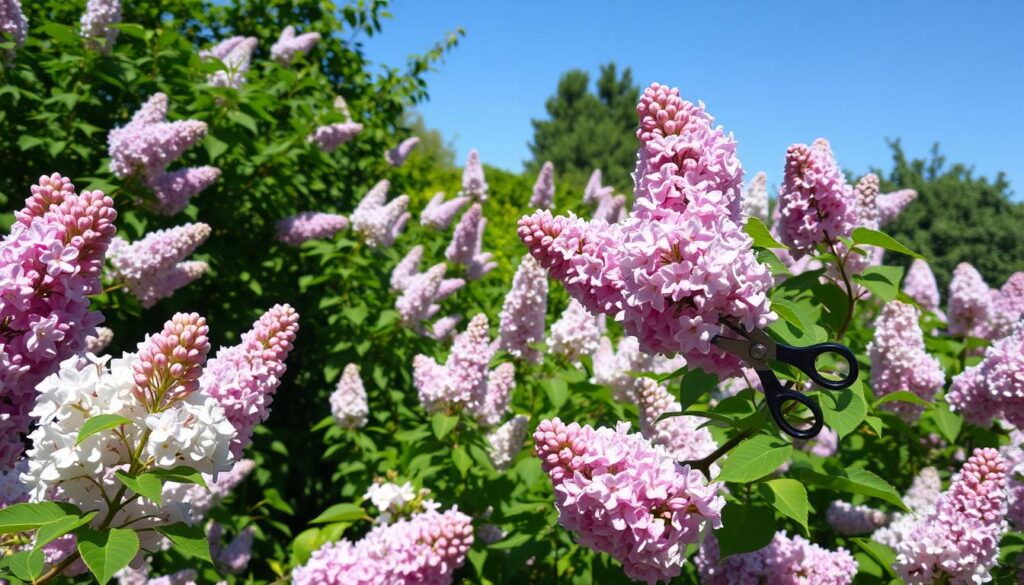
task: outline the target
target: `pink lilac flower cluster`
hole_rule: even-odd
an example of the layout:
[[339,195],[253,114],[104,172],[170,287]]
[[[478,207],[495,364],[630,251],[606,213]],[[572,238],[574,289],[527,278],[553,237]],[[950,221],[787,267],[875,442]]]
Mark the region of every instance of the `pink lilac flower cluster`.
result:
[[735,142],[720,127],[716,128],[702,107],[680,99],[677,90],[655,84],[646,90],[639,105],[641,145],[635,174],[636,198],[631,216],[622,223],[609,225],[602,221],[584,222],[573,215],[554,217],[546,209],[520,219],[518,234],[533,256],[589,310],[614,316],[629,334],[637,337],[644,352],[682,355],[693,365],[726,377],[739,371],[739,361],[711,345],[712,338],[723,331],[722,318],[733,319],[748,329],[765,326],[775,319],[766,293],[773,283],[769,270],[754,257],[752,239],[741,230],[739,205],[742,170],[735,156]]
[[902,498],[905,505],[909,508],[910,512],[897,512],[892,515],[891,522],[886,526],[878,529],[872,535],[872,539],[893,548],[900,542],[908,538],[921,517],[931,513],[942,492],[942,483],[938,471],[935,467],[927,467],[922,469],[914,479],[910,487]]
[[964,262],[957,265],[954,271],[949,287],[947,313],[950,334],[963,336],[986,337],[987,333],[986,326],[990,315],[992,296],[990,289],[977,269],[968,263]]
[[624,195],[619,194],[609,197],[600,200],[591,218],[596,221],[603,221],[609,223],[616,223],[624,221],[626,217],[626,213],[625,209],[626,199]]
[[350,216],[354,231],[368,247],[390,247],[400,235],[411,216],[406,210],[409,203],[409,196],[403,194],[387,203],[387,195],[390,188],[390,182],[386,180],[381,180],[365,195]]
[[337,96],[334,103],[334,109],[344,116],[344,122],[318,126],[307,138],[310,143],[315,142],[320,149],[328,153],[333,152],[341,145],[349,141],[363,130],[363,125],[353,121],[346,102],[341,96]]
[[517,415],[503,424],[487,435],[488,445],[488,455],[495,468],[499,471],[507,470],[523,446],[528,430],[528,418],[524,415]]
[[492,261],[493,253],[482,251],[483,235],[487,221],[482,212],[482,206],[478,203],[474,203],[462,216],[455,228],[451,241],[445,251],[446,257],[449,262],[460,264],[466,267],[466,277],[470,280],[478,280],[497,266],[496,262]]
[[291,64],[296,57],[305,53],[312,49],[314,45],[322,39],[321,34],[317,32],[312,32],[296,35],[295,28],[290,25],[283,29],[277,41],[271,46],[271,58],[281,64],[286,66]]
[[138,344],[138,352],[131,364],[135,386],[132,390],[134,397],[150,412],[160,412],[169,404],[183,399],[199,389],[199,380],[210,349],[209,330],[205,319],[196,313],[178,313],[165,323],[163,329],[155,335],[148,335],[144,341]]
[[225,543],[222,526],[216,522],[212,522],[208,536],[210,544],[210,552],[216,566],[222,575],[238,575],[245,571],[250,561],[255,533],[252,525],[240,531],[230,543]]
[[471,319],[465,331],[456,336],[446,362],[442,365],[432,358],[421,354],[416,355],[413,362],[413,382],[418,391],[421,404],[427,412],[456,412],[463,409],[485,424],[496,424],[508,409],[508,404],[515,381],[515,366],[506,362],[489,371],[489,364],[494,353],[489,334],[487,316],[481,313]]
[[839,534],[846,536],[871,533],[889,522],[889,516],[884,512],[865,505],[854,505],[844,501],[838,500],[831,503],[826,512],[826,519],[829,525]]
[[[929,403],[945,383],[945,372],[939,361],[925,351],[924,336],[919,324],[920,313],[916,307],[894,300],[886,304],[874,324],[874,338],[867,348],[871,362],[871,386],[876,396],[880,397],[899,391],[908,390]],[[898,413],[907,422],[917,420],[923,411],[923,406],[901,401],[887,403],[883,406]]]
[[[210,235],[212,229],[205,223],[190,223],[172,228],[163,229],[148,233],[145,237],[129,244],[123,239],[113,239],[108,256],[116,278],[123,281],[131,293],[147,308],[152,307],[157,301],[170,296],[179,288],[205,273],[208,268],[205,262],[185,262],[186,258],[196,250]],[[188,279],[176,276],[187,272]]]
[[891,193],[878,195],[877,200],[877,207],[879,224],[884,225],[896,218],[907,206],[917,198],[917,192],[912,189],[904,189]]
[[1011,334],[1015,326],[1024,319],[1024,272],[1017,272],[1010,276],[994,296],[992,300],[987,327],[989,338],[995,340],[1005,337]]
[[150,578],[151,569],[149,563],[144,561],[141,566],[130,565],[116,574],[119,585],[197,585],[198,573],[192,569],[184,569],[171,574]]
[[401,167],[420,141],[419,137],[413,136],[401,141],[399,144],[385,152],[384,156],[389,165],[396,167]]
[[953,410],[961,413],[968,421],[981,426],[991,426],[993,419],[1004,418],[1017,429],[1024,429],[1024,323],[1018,325],[1011,335],[998,340],[986,349],[983,360],[977,365],[969,367],[954,378],[946,398]]
[[234,36],[220,42],[211,48],[199,52],[199,57],[203,59],[216,59],[222,62],[227,70],[216,71],[207,76],[207,83],[214,87],[228,87],[239,90],[245,82],[245,74],[249,69],[251,62],[252,55],[257,46],[257,39],[254,37]]
[[706,538],[695,561],[702,585],[851,585],[858,570],[858,563],[846,549],[828,550],[797,535],[790,537],[784,532],[778,532],[768,546],[757,551],[732,555],[722,561],[717,541],[712,535]]
[[445,316],[440,318],[432,324],[427,334],[431,338],[437,340],[443,340],[451,337],[454,333],[456,328],[463,318],[459,314]]
[[348,228],[349,224],[348,218],[340,214],[307,211],[280,220],[277,224],[277,236],[279,241],[291,246],[298,246],[305,241],[315,239],[327,239]]
[[485,179],[484,170],[477,151],[475,148],[470,150],[467,159],[463,172],[462,179],[462,189],[459,193],[460,196],[466,196],[481,202],[486,201],[488,195],[489,187]]
[[89,296],[101,291],[100,275],[105,255],[116,230],[114,222],[117,216],[112,200],[99,191],[77,193],[70,180],[56,173],[40,177],[7,235],[0,242],[0,359],[0,469],[10,468],[24,447],[18,435],[28,433],[28,412],[35,399],[35,386],[58,368],[60,362],[84,350],[86,338],[103,319],[101,313],[89,311]]
[[925,585],[941,581],[956,584],[967,584],[991,581],[990,569],[996,564],[1001,536],[1006,529],[1007,498],[1005,491],[1007,465],[996,449],[980,448],[975,450],[956,476],[948,490],[943,493],[932,512],[920,520],[908,538],[896,544],[897,559],[893,568],[908,585]]
[[423,246],[417,245],[396,265],[391,274],[390,282],[392,291],[401,293],[396,302],[396,308],[404,324],[415,330],[435,338],[445,337],[448,332],[443,330],[456,324],[458,319],[452,320],[451,316],[441,324],[441,331],[434,332],[433,327],[423,328],[422,323],[434,317],[441,310],[439,303],[461,289],[465,284],[465,280],[460,278],[445,279],[446,267],[442,262],[422,273],[418,271],[423,254]]
[[28,22],[23,13],[20,0],[0,0],[0,40],[14,42],[14,49],[6,50],[0,52],[4,59],[10,61],[15,57],[15,50],[22,46],[27,36]]
[[534,185],[530,201],[530,205],[536,208],[545,209],[553,207],[555,193],[554,174],[554,167],[552,161],[546,161],[542,166]]
[[236,429],[236,434],[231,443],[231,452],[239,458],[242,451],[251,441],[254,426],[266,420],[270,412],[269,407],[286,368],[285,360],[292,348],[298,329],[299,314],[287,304],[279,304],[264,313],[242,337],[238,345],[219,349],[215,357],[209,361],[200,379],[200,384],[207,393],[218,401],[223,408],[228,419]]
[[[1009,443],[1000,448],[1000,452],[1006,461],[1007,467],[1007,479],[1008,507],[1007,519],[1015,531],[1024,531],[1024,431],[1014,429],[1009,436]],[[2,496],[0,496],[0,502],[2,502]]]
[[613,187],[602,185],[602,172],[599,168],[594,170],[589,178],[584,190],[583,199],[583,203],[593,204],[597,204],[601,201],[612,197],[614,191]]
[[911,264],[904,279],[902,289],[905,293],[918,303],[922,310],[932,312],[945,318],[940,308],[940,295],[936,279],[928,263],[921,259],[915,259]]
[[543,358],[540,350],[532,345],[542,343],[544,338],[548,291],[548,284],[546,272],[533,257],[527,254],[522,259],[513,279],[511,287],[505,298],[500,316],[498,349],[506,351],[516,358],[539,364]]
[[617,349],[613,348],[612,342],[606,335],[600,339],[592,361],[594,368],[592,383],[607,386],[612,390],[613,397],[620,402],[634,403],[636,399],[635,394],[644,383],[631,372],[650,372],[656,374],[664,374],[672,372],[686,365],[685,360],[679,357],[671,359],[659,355],[646,353],[640,350],[639,343],[635,337],[624,337],[619,340]]
[[220,170],[212,166],[189,167],[170,172],[166,171],[167,166],[182,155],[185,151],[205,136],[207,129],[206,122],[191,120],[167,122],[168,98],[164,93],[156,93],[135,113],[128,124],[110,131],[108,135],[108,151],[111,158],[110,170],[121,179],[138,175],[153,192],[155,199],[153,207],[156,212],[165,215],[174,215],[186,207],[190,199],[216,181],[220,175]]
[[621,562],[628,577],[653,584],[660,580],[669,581],[680,574],[687,545],[698,542],[704,530],[721,526],[721,511],[725,500],[717,494],[717,485],[707,485],[699,471],[677,464],[669,454],[638,434],[629,434],[629,423],[619,423],[615,429],[604,427],[598,429],[573,423],[567,425],[557,418],[541,421],[534,433],[535,451],[553,484],[560,525],[576,533],[578,543],[599,552],[608,553]]
[[552,324],[550,334],[547,341],[549,353],[562,356],[571,362],[578,365],[582,356],[592,356],[598,349],[602,335],[602,329],[600,318],[592,314],[580,303],[574,299],[570,299],[569,305],[558,320]]
[[97,50],[109,55],[119,33],[118,29],[110,26],[121,22],[121,5],[120,0],[88,0],[85,11],[80,20],[80,34],[85,40],[86,46],[92,50]]
[[744,217],[758,219],[767,225],[769,220],[768,215],[769,201],[767,183],[767,174],[762,171],[757,173],[751,181],[744,194],[741,204],[741,210]]
[[368,420],[369,410],[366,392],[360,375],[359,366],[353,363],[348,363],[345,367],[335,390],[329,397],[329,402],[332,415],[339,426],[346,429],[360,428],[366,425]]
[[780,189],[778,204],[780,212],[778,231],[781,241],[792,249],[793,256],[797,259],[810,252],[819,244],[834,244],[839,236],[848,236],[857,222],[857,202],[850,187],[833,155],[828,141],[818,138],[811,147],[804,144],[793,144],[787,151],[783,185]]
[[466,554],[474,541],[472,519],[454,507],[444,512],[427,511],[393,523],[377,525],[361,540],[354,543],[346,539],[336,542],[329,542],[313,553],[308,562],[292,571],[292,584],[297,585],[448,585],[453,582],[455,572],[465,563]]
[[438,192],[431,199],[420,214],[420,220],[421,224],[438,230],[445,230],[448,228],[455,217],[470,200],[470,198],[465,196],[458,196],[445,202],[445,196],[443,192]]
[[[668,390],[664,385],[651,378],[642,377],[635,396],[635,401],[639,411],[640,432],[653,444],[663,447],[672,458],[680,462],[704,458],[714,452],[718,447],[710,432],[699,417],[687,416],[678,416],[659,421],[660,417],[666,414],[682,412],[682,405]],[[711,475],[717,475],[717,469],[713,469]]]

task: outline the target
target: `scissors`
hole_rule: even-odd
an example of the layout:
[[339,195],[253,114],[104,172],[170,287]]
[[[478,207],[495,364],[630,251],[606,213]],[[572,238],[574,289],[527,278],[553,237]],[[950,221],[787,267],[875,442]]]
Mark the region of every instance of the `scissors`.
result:
[[[837,390],[849,388],[859,376],[858,364],[851,350],[842,344],[831,342],[802,347],[795,347],[776,342],[762,329],[747,330],[731,319],[723,319],[721,323],[741,337],[735,338],[720,335],[713,338],[712,343],[743,361],[756,372],[762,384],[768,408],[778,427],[787,434],[798,439],[808,440],[817,436],[823,427],[823,413],[817,403],[804,394],[783,385],[770,367],[770,361],[787,363],[797,368],[808,376],[814,383],[826,389]],[[816,359],[823,354],[839,354],[848,365],[845,377],[838,379],[827,378],[817,370]],[[800,429],[786,421],[782,407],[786,402],[797,402],[811,411],[813,418],[811,427]]]

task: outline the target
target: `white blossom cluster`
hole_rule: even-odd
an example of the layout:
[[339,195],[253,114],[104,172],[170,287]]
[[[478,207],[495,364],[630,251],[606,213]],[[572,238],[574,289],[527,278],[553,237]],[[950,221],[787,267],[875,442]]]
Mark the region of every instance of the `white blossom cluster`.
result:
[[425,488],[415,491],[410,481],[400,484],[378,480],[369,487],[364,499],[370,501],[379,512],[376,522],[382,524],[388,524],[397,519],[409,517],[418,512],[439,510],[440,505],[428,498],[430,490]]

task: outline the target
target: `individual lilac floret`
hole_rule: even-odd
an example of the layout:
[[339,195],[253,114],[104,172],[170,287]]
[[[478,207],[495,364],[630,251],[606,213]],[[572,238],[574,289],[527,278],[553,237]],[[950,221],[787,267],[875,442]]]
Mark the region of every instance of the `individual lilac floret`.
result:
[[277,230],[278,240],[290,246],[298,246],[307,240],[332,238],[336,234],[347,229],[349,225],[349,221],[347,217],[338,214],[318,212],[304,212],[282,219],[277,224]]
[[593,550],[610,554],[622,563],[627,577],[654,585],[659,580],[669,581],[680,574],[687,545],[699,542],[703,530],[721,526],[721,510],[725,502],[717,493],[717,485],[707,485],[699,471],[677,464],[668,453],[637,434],[629,434],[629,423],[619,423],[615,429],[604,427],[596,429],[574,423],[567,425],[556,419],[541,421],[534,433],[535,451],[553,484],[560,525],[576,533],[578,543]]
[[470,198],[465,196],[458,196],[448,201],[444,201],[444,192],[437,192],[420,214],[420,221],[422,225],[441,230],[445,230],[448,228],[455,217],[470,200]]
[[277,42],[274,43],[271,48],[271,58],[283,65],[290,65],[295,58],[309,51],[322,38],[319,32],[312,32],[296,35],[294,27],[290,25],[283,29]]
[[927,467],[922,469],[914,479],[911,486],[904,495],[902,499],[911,512],[897,512],[892,517],[892,521],[886,526],[878,529],[872,535],[872,539],[891,548],[895,548],[899,542],[906,540],[922,517],[932,512],[942,492],[942,484],[937,469],[933,467]]
[[387,194],[390,187],[389,181],[381,180],[367,193],[350,216],[353,230],[368,247],[390,247],[394,243],[411,216],[406,210],[409,203],[409,195],[401,195],[390,202],[386,202]]
[[87,336],[85,340],[85,352],[88,353],[98,354],[104,350],[112,341],[114,336],[113,330],[107,327],[97,327],[95,335]]
[[547,274],[532,256],[527,254],[522,259],[513,279],[511,287],[505,298],[500,316],[498,348],[506,351],[516,358],[538,363],[542,360],[541,351],[531,345],[542,343],[544,338],[548,291]]
[[245,571],[251,559],[251,551],[255,534],[252,526],[247,527],[237,534],[235,538],[226,545],[223,538],[223,528],[218,522],[213,522],[208,535],[211,555],[218,570],[223,574],[238,575]]
[[335,390],[329,398],[332,415],[339,426],[346,429],[360,428],[366,425],[369,413],[367,397],[357,364],[351,363],[346,365]]
[[28,22],[23,13],[20,0],[0,0],[0,41],[13,41],[14,49],[0,51],[0,55],[9,61],[13,60],[16,50],[23,45],[27,35],[28,27]]
[[1011,334],[1015,326],[1024,319],[1024,272],[1017,272],[1010,276],[1000,289],[991,304],[987,327],[990,338],[996,340]]
[[803,144],[793,144],[787,151],[783,185],[780,189],[778,204],[780,210],[779,235],[782,242],[791,248],[795,259],[810,252],[819,244],[834,244],[839,236],[848,236],[857,223],[857,203],[852,191],[833,155],[829,143],[820,137],[810,146]]
[[570,303],[559,319],[552,324],[548,341],[548,351],[553,354],[562,356],[575,364],[579,364],[582,357],[593,355],[598,349],[602,333],[598,318],[592,314],[580,303],[574,299],[570,299]]
[[524,415],[517,415],[487,435],[488,445],[488,454],[493,465],[499,471],[507,470],[523,446],[528,433],[528,418]]
[[702,585],[755,585],[759,584],[784,585],[850,585],[858,572],[858,563],[846,549],[828,550],[797,535],[790,537],[784,532],[778,532],[767,547],[753,552],[731,555],[722,561],[717,541],[713,535],[705,538],[695,562]]
[[299,314],[287,304],[279,304],[264,313],[242,337],[238,345],[220,349],[215,357],[209,361],[200,381],[201,387],[221,404],[228,419],[236,429],[236,434],[231,443],[231,452],[239,458],[242,451],[251,441],[252,430],[258,424],[266,420],[270,413],[269,406],[286,370],[285,360],[292,348],[298,329]]
[[584,191],[583,198],[583,203],[598,204],[603,200],[611,198],[614,188],[609,186],[602,186],[602,174],[601,169],[595,169],[589,178]]
[[[903,390],[908,390],[927,402],[931,402],[936,393],[945,383],[945,373],[939,361],[925,351],[924,336],[919,324],[920,313],[914,306],[893,300],[887,303],[874,324],[874,337],[867,349],[871,360],[871,386],[877,398]],[[923,411],[923,406],[899,401],[887,403],[883,406],[898,413],[907,423],[916,420]]]
[[297,585],[450,585],[454,579],[454,573],[465,563],[466,554],[474,541],[472,518],[454,508],[443,512],[427,511],[391,524],[382,524],[375,527],[361,540],[354,543],[346,539],[327,543],[314,552],[306,564],[296,568],[292,574],[292,584]]
[[485,179],[483,166],[480,161],[478,152],[474,149],[470,149],[462,178],[462,189],[459,194],[461,196],[466,196],[481,202],[487,199],[489,187]]
[[879,224],[883,226],[893,220],[897,216],[912,202],[917,198],[918,193],[912,189],[904,189],[892,193],[879,195],[877,198],[877,205]]
[[153,190],[155,201],[152,207],[156,213],[167,216],[172,216],[184,210],[193,197],[217,181],[222,172],[218,167],[206,166],[189,167],[162,173],[148,179],[145,184]]
[[406,290],[411,280],[419,274],[419,267],[423,257],[424,249],[422,245],[416,245],[396,264],[392,271],[390,278],[390,290],[393,292],[400,292]]
[[941,495],[934,511],[923,518],[915,527],[908,538],[896,544],[897,559],[894,565],[897,574],[909,585],[928,585],[939,582],[961,585],[991,581],[990,569],[996,564],[1001,535],[1007,528],[1007,498],[1004,490],[1006,483],[1006,464],[996,449],[980,448],[974,451],[948,489]]
[[110,26],[121,22],[121,5],[120,0],[88,0],[85,11],[80,20],[80,32],[88,48],[109,54],[119,33],[118,29]]
[[904,279],[902,290],[919,304],[922,310],[940,314],[940,296],[936,279],[928,263],[921,259],[915,259],[911,264]]
[[167,122],[168,98],[164,93],[156,93],[136,112],[128,124],[111,130],[108,135],[108,151],[111,159],[110,168],[115,175],[121,178],[138,175],[147,180],[154,180],[161,175],[169,164],[178,158],[189,148],[205,136],[207,129],[206,122],[195,120]]
[[744,194],[741,204],[741,209],[744,217],[753,218],[757,218],[763,223],[767,225],[769,220],[768,215],[769,202],[768,197],[767,180],[767,176],[765,172],[761,171],[756,174],[747,188]]
[[235,36],[222,41],[210,49],[199,52],[199,56],[204,59],[215,58],[221,61],[228,71],[217,71],[207,76],[208,84],[215,87],[228,87],[240,90],[245,80],[244,75],[249,69],[252,55],[257,45],[257,38],[251,37]]
[[530,200],[530,205],[535,208],[545,209],[553,207],[555,191],[554,176],[554,167],[552,161],[546,161],[543,165],[539,173],[536,181],[533,187],[533,193]]
[[385,152],[385,159],[392,167],[401,167],[420,141],[419,137],[413,136],[404,140],[394,147]]
[[186,258],[209,237],[212,229],[205,223],[191,223],[149,233],[142,239],[129,244],[119,238],[113,241],[108,255],[116,278],[123,280],[130,292],[148,309],[158,301],[171,295],[176,290],[193,281],[209,269],[205,262],[184,262]]
[[888,523],[889,519],[887,514],[879,510],[863,505],[853,505],[844,501],[837,500],[831,503],[826,512],[826,518],[829,525],[839,534],[846,536],[865,534],[872,532]]
[[1013,334],[996,341],[986,349],[982,362],[965,370],[954,378],[946,398],[953,410],[962,413],[966,420],[981,426],[991,426],[994,419],[1003,418],[1019,429],[1024,428],[1024,322],[1017,325]]
[[990,314],[992,297],[989,287],[975,267],[968,263],[962,261],[954,270],[949,288],[947,312],[950,333],[954,335],[984,337],[986,327]]

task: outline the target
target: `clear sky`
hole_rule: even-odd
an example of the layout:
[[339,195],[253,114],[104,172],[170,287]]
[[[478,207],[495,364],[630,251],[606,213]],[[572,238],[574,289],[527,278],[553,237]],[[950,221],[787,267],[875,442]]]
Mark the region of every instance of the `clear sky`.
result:
[[1024,1],[887,0],[743,2],[738,1],[660,2],[522,0],[514,2],[395,0],[381,35],[366,41],[366,50],[373,60],[398,66],[411,53],[422,52],[457,26],[465,27],[467,35],[428,81],[430,101],[419,107],[428,125],[454,140],[460,162],[474,146],[487,163],[517,171],[530,156],[531,119],[545,117],[544,102],[554,91],[561,72],[580,67],[595,75],[599,65],[611,60],[632,68],[635,82],[642,86],[654,81],[679,87],[684,98],[704,101],[710,113],[738,138],[740,157],[748,174],[765,169],[771,185],[779,183],[786,146],[824,136],[830,140],[841,166],[859,174],[872,166],[890,167],[886,138],[901,138],[908,155],[924,156],[937,140],[948,160],[972,164],[980,175],[1006,171],[1018,201],[1024,198]]

